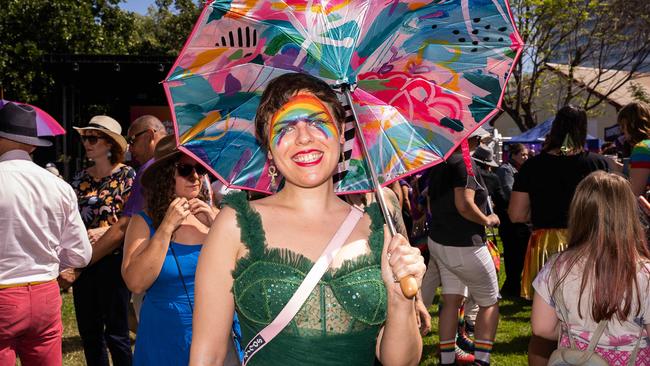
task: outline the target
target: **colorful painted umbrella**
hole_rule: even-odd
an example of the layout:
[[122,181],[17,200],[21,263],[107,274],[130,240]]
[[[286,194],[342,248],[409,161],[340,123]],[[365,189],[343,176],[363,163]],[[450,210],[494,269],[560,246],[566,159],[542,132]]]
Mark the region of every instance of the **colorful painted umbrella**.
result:
[[[52,136],[61,135],[66,133],[65,129],[50,115],[46,112],[39,108],[35,106],[24,103],[18,102],[14,102],[14,103],[27,105],[31,107],[36,111],[37,129],[37,136]],[[0,109],[7,103],[11,101],[8,100],[0,99]]]
[[[380,184],[384,186],[401,177],[439,163],[471,132],[497,112],[511,69],[523,46],[515,27],[506,0],[396,0],[392,1],[294,0],[217,0],[206,5],[192,33],[164,83],[171,106],[180,148],[201,161],[228,186],[265,192],[272,192],[266,155],[255,139],[253,121],[259,99],[268,81],[286,72],[303,72],[319,77],[342,92],[342,98],[350,103],[367,143],[372,167]],[[334,188],[341,193],[370,191],[373,187],[359,138],[347,143],[349,160],[339,166],[347,168]]]

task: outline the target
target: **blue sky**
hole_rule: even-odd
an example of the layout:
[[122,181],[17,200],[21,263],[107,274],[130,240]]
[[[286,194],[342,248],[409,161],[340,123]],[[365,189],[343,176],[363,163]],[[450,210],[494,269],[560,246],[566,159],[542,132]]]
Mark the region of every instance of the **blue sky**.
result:
[[147,14],[147,8],[155,3],[155,0],[126,0],[126,2],[120,3],[120,7],[123,9],[136,12],[143,15]]

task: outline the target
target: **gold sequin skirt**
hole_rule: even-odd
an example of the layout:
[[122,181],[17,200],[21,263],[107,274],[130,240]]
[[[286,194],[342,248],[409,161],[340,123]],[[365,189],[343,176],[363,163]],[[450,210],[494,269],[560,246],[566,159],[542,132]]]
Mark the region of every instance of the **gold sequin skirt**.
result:
[[521,297],[531,300],[533,299],[534,291],[532,285],[533,281],[550,256],[566,249],[567,245],[567,233],[566,229],[534,229],[530,237],[526,253],[522,275],[521,292]]

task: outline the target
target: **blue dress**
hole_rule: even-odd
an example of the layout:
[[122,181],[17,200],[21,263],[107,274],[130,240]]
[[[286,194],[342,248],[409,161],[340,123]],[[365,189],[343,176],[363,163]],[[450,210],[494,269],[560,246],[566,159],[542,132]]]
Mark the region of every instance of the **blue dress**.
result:
[[[189,301],[194,301],[194,282],[197,263],[202,245],[186,245],[178,244],[172,241],[165,257],[160,273],[146,293],[141,310],[136,340],[134,358],[134,365],[187,365],[189,361],[189,356],[192,334],[192,308]],[[151,218],[144,213],[140,212],[150,228],[150,237],[155,233]],[[187,289],[186,293],[179,271],[179,266]],[[178,261],[178,265],[172,252],[172,247]]]
[[[195,277],[196,267],[202,244],[190,245],[176,243],[171,241],[162,267],[158,276],[146,293],[140,314],[140,320],[137,332],[134,357],[134,365],[174,365],[188,365],[192,334],[192,311],[194,299]],[[139,212],[150,228],[150,238],[155,231],[150,217],[143,212]],[[233,329],[238,336],[239,323],[235,315]],[[179,273],[179,265],[185,285],[184,286]],[[175,253],[178,263],[176,261],[173,253]]]

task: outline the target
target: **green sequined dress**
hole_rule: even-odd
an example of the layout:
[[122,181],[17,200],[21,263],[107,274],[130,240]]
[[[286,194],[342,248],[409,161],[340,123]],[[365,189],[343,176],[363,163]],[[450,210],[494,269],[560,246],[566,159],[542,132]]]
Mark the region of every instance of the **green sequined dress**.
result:
[[[253,356],[248,366],[298,365],[373,365],[377,335],[386,318],[387,292],[381,277],[381,252],[383,244],[383,219],[377,206],[373,205],[366,209],[371,218],[370,253],[344,263],[342,267],[334,271],[328,270],[294,318],[281,333]],[[242,329],[242,345],[246,345],[254,336],[273,320],[297,289],[313,265],[312,261],[297,253],[285,249],[267,248],[265,234],[260,216],[249,204],[244,193],[235,193],[226,197],[225,203],[236,211],[242,241],[249,250],[249,254],[239,260],[233,272],[233,294]]]

